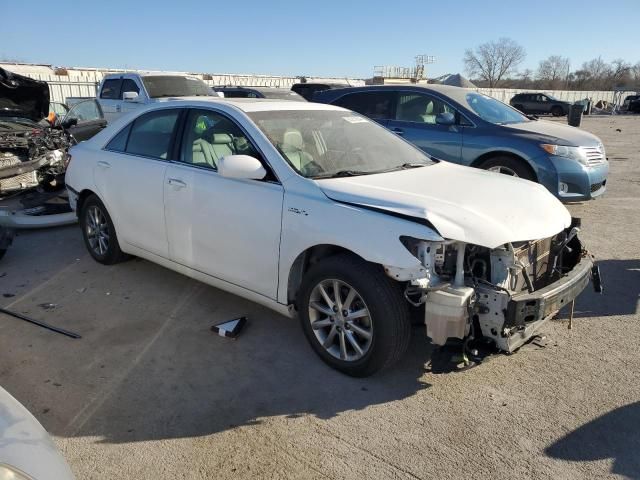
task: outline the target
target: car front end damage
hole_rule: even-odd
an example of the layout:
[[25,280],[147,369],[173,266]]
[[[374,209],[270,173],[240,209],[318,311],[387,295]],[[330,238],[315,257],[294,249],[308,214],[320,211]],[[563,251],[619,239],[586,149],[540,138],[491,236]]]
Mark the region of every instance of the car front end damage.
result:
[[64,131],[45,127],[39,128],[0,129],[0,197],[17,192],[34,188],[39,186],[53,183],[63,175],[65,170],[65,163],[69,141]]
[[65,169],[66,152],[71,142],[69,135],[62,129],[52,127],[52,122],[47,120],[50,101],[48,83],[16,74],[0,68],[0,197],[52,183],[62,179]]
[[386,267],[387,274],[396,280],[406,282],[405,298],[415,307],[424,308],[427,334],[435,345],[444,345],[450,338],[467,339],[483,339],[492,341],[499,350],[511,353],[536,335],[542,325],[565,306],[569,305],[584,289],[592,278],[596,291],[601,291],[599,271],[592,258],[578,238],[579,219],[573,219],[571,226],[552,237],[532,241],[508,243],[493,249],[456,241],[431,242],[402,236],[401,242],[420,262],[420,267],[413,270],[402,270]]

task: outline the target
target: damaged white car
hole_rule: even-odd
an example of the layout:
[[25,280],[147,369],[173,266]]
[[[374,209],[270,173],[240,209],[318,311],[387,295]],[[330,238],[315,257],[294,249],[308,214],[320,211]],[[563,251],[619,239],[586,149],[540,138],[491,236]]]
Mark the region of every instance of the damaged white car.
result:
[[139,256],[269,307],[284,314],[299,317],[307,339],[322,359],[334,368],[353,376],[366,376],[397,361],[409,345],[411,318],[421,314],[433,343],[441,345],[449,339],[485,338],[505,352],[512,352],[533,336],[542,324],[585,289],[595,265],[576,235],[579,227],[562,204],[543,187],[529,181],[437,161],[374,122],[353,112],[328,105],[260,100],[221,100],[194,98],[151,106],[124,117],[90,140],[72,148],[66,183],[89,251],[98,262],[112,264],[130,255]]

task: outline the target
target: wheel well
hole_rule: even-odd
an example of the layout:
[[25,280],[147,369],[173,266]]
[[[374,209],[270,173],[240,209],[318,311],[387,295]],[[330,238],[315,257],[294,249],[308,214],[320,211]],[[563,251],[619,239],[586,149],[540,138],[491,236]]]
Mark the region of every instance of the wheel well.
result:
[[296,258],[291,267],[288,278],[287,299],[287,304],[295,304],[296,300],[296,296],[305,274],[312,265],[323,259],[339,254],[346,253],[362,259],[360,256],[349,250],[343,247],[329,244],[322,244],[311,247],[304,251]]
[[501,156],[505,156],[510,157],[523,163],[528,168],[536,182],[539,181],[535,171],[531,166],[530,163],[520,156],[517,155],[510,152],[502,151],[492,151],[482,155],[473,161],[469,166],[476,168],[482,168],[481,165],[488,160],[497,157]]
[[86,189],[81,192],[80,193],[77,201],[76,208],[76,216],[79,217],[83,204],[90,195],[95,194],[93,191]]

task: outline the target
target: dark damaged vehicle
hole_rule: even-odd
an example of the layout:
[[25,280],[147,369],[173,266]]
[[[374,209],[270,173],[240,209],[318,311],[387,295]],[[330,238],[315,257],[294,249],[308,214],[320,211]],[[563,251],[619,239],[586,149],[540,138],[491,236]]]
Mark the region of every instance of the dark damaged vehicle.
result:
[[70,144],[70,139],[63,129],[53,127],[45,118],[49,113],[49,89],[47,83],[35,80],[0,69],[0,198],[6,195],[44,185],[54,185],[61,182],[65,169],[66,151]]

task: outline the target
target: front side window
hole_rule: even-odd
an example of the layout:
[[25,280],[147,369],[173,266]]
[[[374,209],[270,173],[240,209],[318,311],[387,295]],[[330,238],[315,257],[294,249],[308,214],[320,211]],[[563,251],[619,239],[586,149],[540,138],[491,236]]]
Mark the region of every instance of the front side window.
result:
[[408,93],[403,93],[399,95],[396,117],[397,120],[429,124],[436,124],[436,118],[438,114],[448,112],[455,115],[455,110],[443,101],[429,95]]
[[138,118],[133,122],[126,146],[126,153],[161,159],[168,159],[172,136],[176,125],[180,110],[172,109],[166,110],[153,111],[145,114]]
[[77,119],[78,122],[97,120],[101,119],[102,115],[97,104],[95,100],[87,100],[79,103],[73,106],[67,115],[66,119]]
[[292,110],[288,111],[253,112],[248,114],[286,161],[302,176],[318,179],[322,178],[371,174],[431,165],[433,161],[423,152],[376,123],[362,116],[350,112],[322,110]]
[[219,161],[222,157],[230,155],[248,155],[260,159],[260,155],[251,142],[237,124],[224,115],[209,110],[191,110],[186,121],[181,151],[180,160],[185,163],[216,170]]
[[477,93],[468,93],[465,97],[466,105],[481,118],[486,121],[491,123],[500,125],[526,122],[530,121],[527,117],[515,109],[491,97]]
[[120,99],[120,88],[122,83],[122,79],[106,79],[103,84],[100,96],[100,98],[105,99]]
[[195,77],[162,75],[143,76],[142,78],[145,88],[151,98],[173,97],[192,96],[212,96],[210,88],[201,80]]
[[392,117],[395,94],[390,92],[371,91],[373,92],[361,92],[345,95],[336,101],[335,105],[352,110],[373,119],[379,120],[384,119],[391,119]]
[[126,92],[133,92],[137,93],[141,92],[139,87],[135,81],[131,79],[124,79],[122,84],[121,91],[121,96]]

